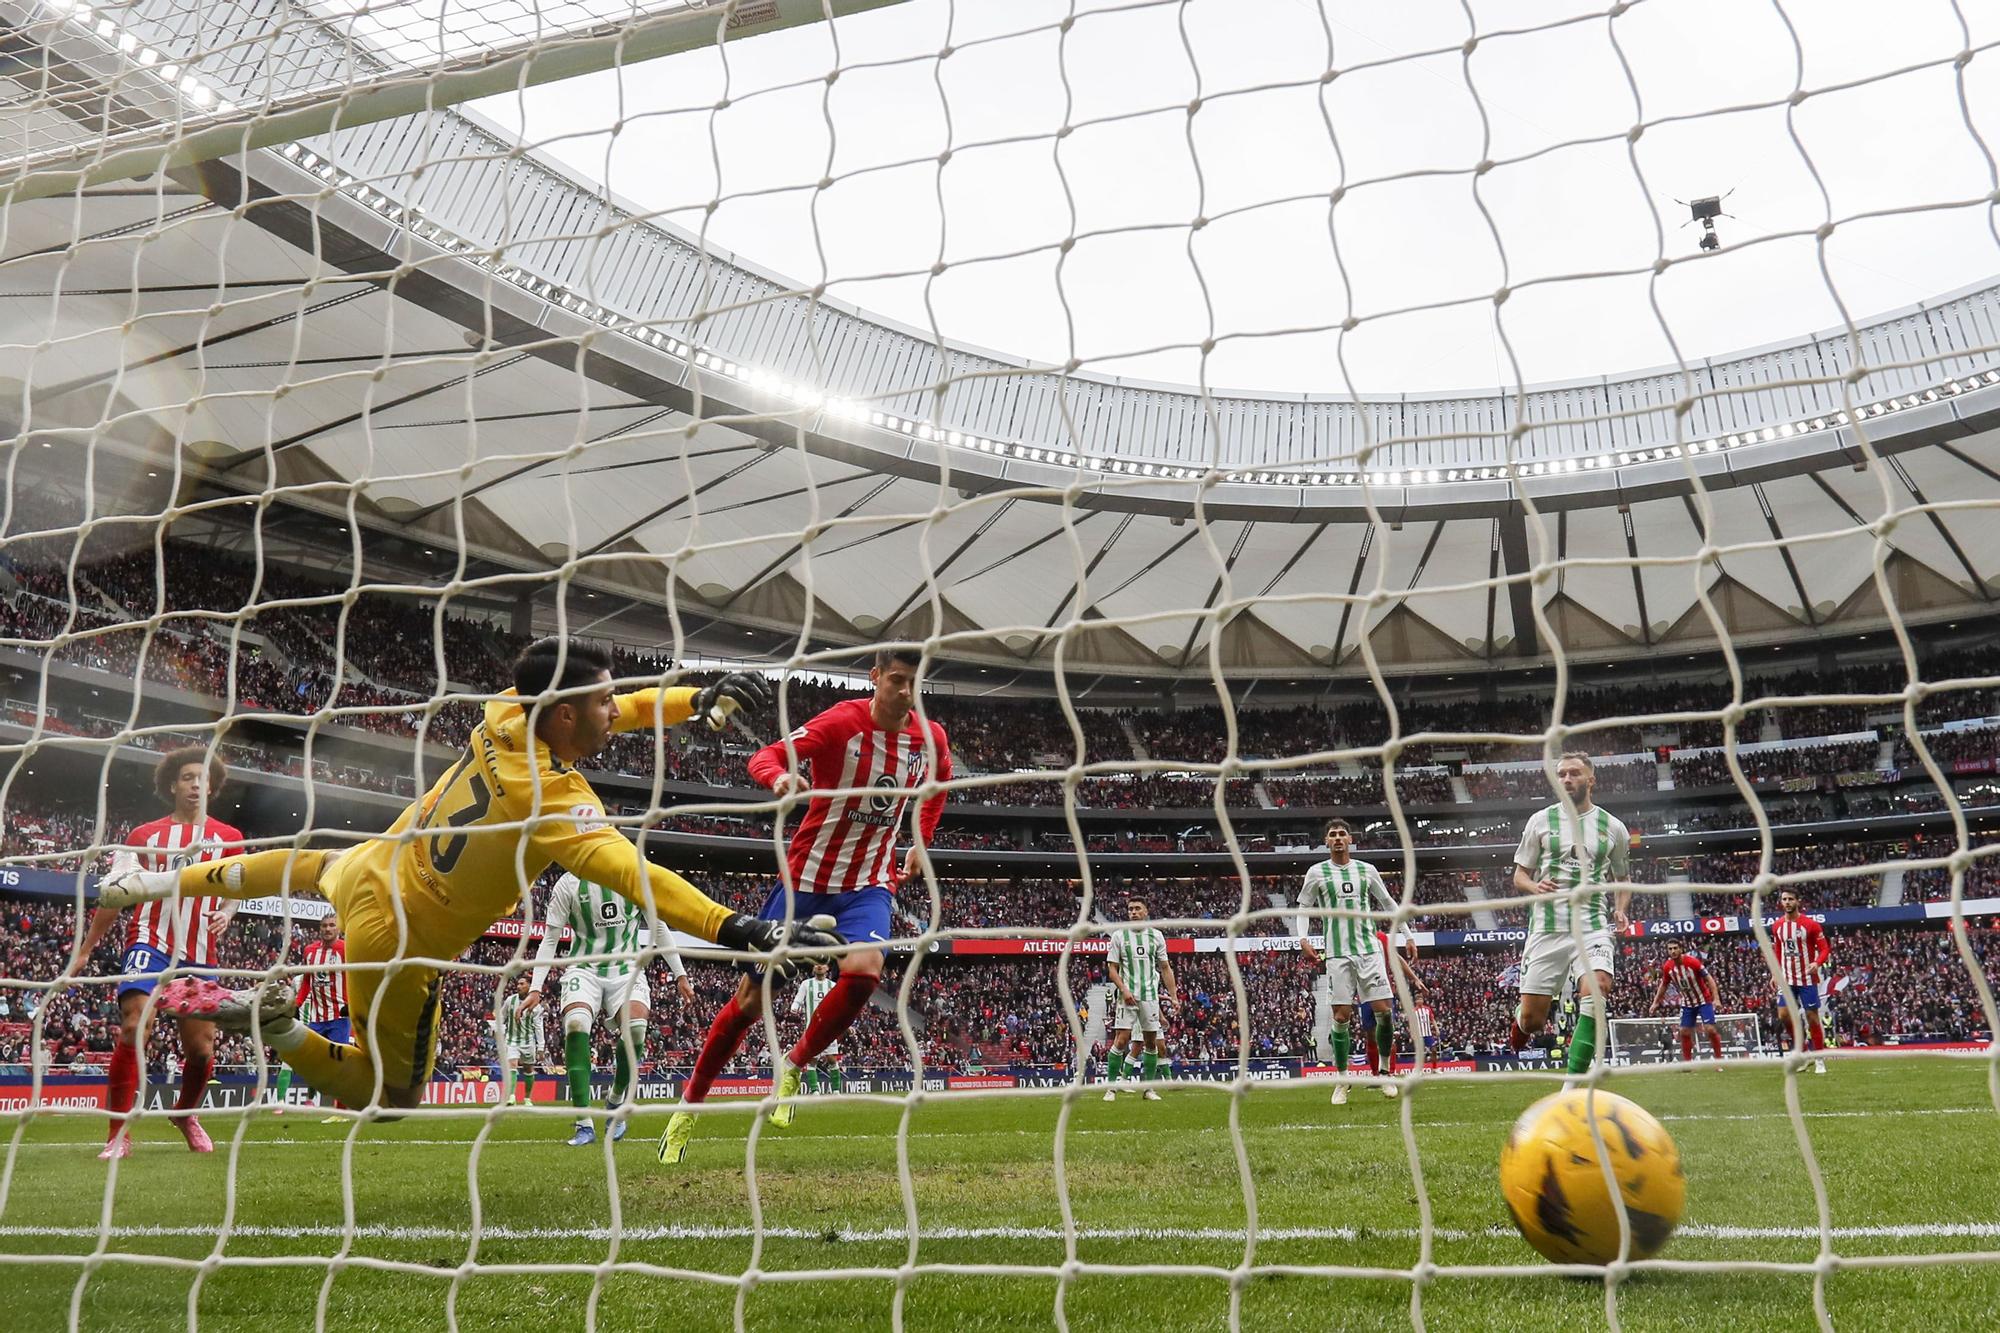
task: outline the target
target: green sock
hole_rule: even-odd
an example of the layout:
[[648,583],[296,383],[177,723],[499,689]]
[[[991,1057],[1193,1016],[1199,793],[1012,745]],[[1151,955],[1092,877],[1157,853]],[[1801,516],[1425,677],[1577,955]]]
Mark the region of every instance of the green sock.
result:
[[587,1108],[590,1103],[591,1045],[589,1031],[568,1033],[565,1037],[565,1049],[570,1101],[575,1108]]
[[837,1093],[844,1090],[844,1076],[839,1067],[836,1066],[829,1071],[829,1077],[833,1090]]
[[1154,1080],[1157,1076],[1158,1055],[1150,1047],[1143,1051],[1141,1060],[1142,1068],[1142,1080]]
[[1578,1017],[1569,1046],[1567,1069],[1570,1075],[1588,1073],[1594,1053],[1595,1018],[1584,1013]]
[[630,1089],[635,1066],[634,1055],[643,1048],[644,1030],[640,1025],[628,1026],[626,1036],[616,1042],[614,1083],[611,1092],[610,1100],[613,1105],[622,1104]]
[[1333,1026],[1331,1033],[1331,1041],[1334,1057],[1334,1065],[1339,1074],[1344,1076],[1349,1069],[1352,1049],[1352,1039],[1350,1029],[1346,1023],[1338,1023]]
[[291,1082],[292,1072],[289,1066],[281,1066],[278,1075],[274,1091],[274,1099],[277,1104],[281,1105],[285,1103]]
[[1392,1075],[1394,1071],[1394,1030],[1392,1021],[1387,1011],[1377,1015],[1375,1031],[1380,1070],[1383,1075]]
[[1118,1081],[1122,1074],[1124,1066],[1124,1052],[1114,1047],[1109,1052],[1107,1058],[1107,1081],[1112,1082]]
[[816,1069],[809,1066],[803,1072],[804,1085],[808,1094],[816,1094],[818,1090],[818,1074]]
[[531,1065],[518,1070],[517,1078],[524,1102],[532,1103],[532,1094],[536,1079],[536,1071]]

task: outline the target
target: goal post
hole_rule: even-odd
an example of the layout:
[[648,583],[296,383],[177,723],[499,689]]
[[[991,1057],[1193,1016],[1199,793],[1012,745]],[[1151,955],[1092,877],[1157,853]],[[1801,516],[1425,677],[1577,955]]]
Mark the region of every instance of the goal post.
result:
[[[1678,1017],[1615,1017],[1610,1019],[1607,1056],[1638,1064],[1680,1059],[1677,1034],[1682,1029]],[[1760,1017],[1754,1014],[1716,1014],[1714,1026],[1723,1044],[1725,1056],[1756,1056],[1762,1052]],[[1706,1059],[1709,1054],[1705,1038],[1697,1035],[1696,1055]]]

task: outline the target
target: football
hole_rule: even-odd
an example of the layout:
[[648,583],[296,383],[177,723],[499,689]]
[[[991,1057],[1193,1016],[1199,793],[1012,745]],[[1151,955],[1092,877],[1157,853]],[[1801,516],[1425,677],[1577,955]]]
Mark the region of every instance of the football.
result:
[[1553,1262],[1604,1265],[1619,1257],[1621,1228],[1592,1132],[1593,1115],[1623,1198],[1631,1230],[1630,1259],[1650,1258],[1664,1247],[1681,1218],[1685,1200],[1685,1179],[1678,1146],[1656,1118],[1627,1098],[1600,1090],[1572,1089],[1533,1103],[1516,1121],[1503,1147],[1500,1165],[1501,1187],[1514,1225],[1536,1250]]

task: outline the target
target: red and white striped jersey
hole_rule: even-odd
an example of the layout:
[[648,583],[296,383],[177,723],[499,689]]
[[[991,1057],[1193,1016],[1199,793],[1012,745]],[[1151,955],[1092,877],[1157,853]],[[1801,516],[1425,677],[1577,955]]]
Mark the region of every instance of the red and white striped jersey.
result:
[[1664,974],[1681,1007],[1694,1008],[1713,1001],[1712,980],[1702,960],[1687,956],[1667,959],[1663,968]]
[[347,1003],[347,973],[322,970],[330,964],[345,964],[344,940],[326,941],[319,938],[306,941],[302,951],[302,962],[307,971],[301,978],[296,1000],[300,1007],[300,1019],[310,1024],[335,1022],[345,1014]]
[[1782,916],[1771,923],[1769,929],[1779,963],[1780,981],[1787,986],[1817,985],[1822,975],[1822,968],[1830,956],[1830,945],[1820,923],[1802,914],[1796,917]]
[[[216,942],[207,924],[208,915],[224,906],[222,898],[208,896],[150,902],[135,908],[128,930],[127,949],[143,946],[154,948],[185,964],[216,966]],[[182,823],[168,816],[132,829],[122,841],[136,849],[141,868],[151,871],[176,870],[192,864],[216,859],[241,852],[242,833],[235,828],[211,818],[198,825]]]
[[[878,789],[879,794],[814,796],[789,842],[788,858],[792,888],[808,892],[843,892],[895,884],[897,838],[904,825],[908,794],[894,790],[922,785],[930,774],[925,735],[913,711],[904,728],[893,736],[874,726],[871,698],[856,698],[833,705],[791,734],[801,771],[815,789]],[[767,788],[787,767],[786,743],[781,741],[763,747],[749,761],[750,776]],[[952,770],[946,730],[935,720],[928,722],[939,782],[951,779]],[[925,801],[918,816],[922,835],[928,842],[942,816],[944,793]]]

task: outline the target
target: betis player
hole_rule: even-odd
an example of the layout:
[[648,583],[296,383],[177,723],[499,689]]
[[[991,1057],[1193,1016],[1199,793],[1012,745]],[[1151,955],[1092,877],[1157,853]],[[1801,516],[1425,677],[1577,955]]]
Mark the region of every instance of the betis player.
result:
[[[801,981],[794,993],[790,1006],[791,1012],[802,1016],[808,1027],[821,1004],[831,992],[835,984],[830,974],[831,969],[825,960],[815,960],[812,975]],[[808,1094],[818,1093],[821,1078],[825,1079],[829,1088],[836,1093],[843,1090],[844,1078],[839,1062],[839,1042],[835,1041],[824,1048],[814,1062],[803,1070],[803,1078]]]
[[[1330,819],[1323,834],[1329,857],[1307,871],[1299,896],[1301,948],[1314,968],[1324,961],[1332,1010],[1331,1041],[1337,1073],[1330,1103],[1342,1106],[1348,1099],[1347,1077],[1352,1050],[1351,1020],[1358,1005],[1370,1006],[1374,1021],[1373,1039],[1379,1072],[1384,1064],[1393,1072],[1393,1023],[1387,946],[1371,915],[1379,911],[1394,912],[1396,905],[1373,864],[1353,858],[1353,834],[1345,819]],[[1399,1090],[1391,1080],[1380,1084],[1384,1097],[1395,1098]]]
[[[793,1048],[775,1059],[775,1093],[781,1099],[798,1095],[804,1069],[854,1023],[879,982],[890,927],[894,888],[921,873],[922,848],[936,831],[946,799],[942,789],[921,801],[916,837],[897,870],[895,850],[912,793],[931,780],[949,782],[952,770],[946,730],[934,719],[920,726],[915,707],[922,654],[912,648],[878,650],[870,671],[871,696],[839,702],[749,759],[749,775],[780,798],[814,792],[789,842],[783,876],[771,890],[759,914],[767,922],[830,917],[840,935],[860,946],[839,956],[837,979]],[[683,1102],[698,1104],[763,1012],[763,989],[750,966],[731,1000],[718,1012],[684,1088]],[[672,1115],[657,1148],[661,1163],[679,1163],[685,1156],[696,1117],[685,1109]],[[782,1101],[769,1115],[772,1126],[791,1125],[796,1107]]]
[[[624,1104],[630,1089],[638,1052],[643,1051],[652,998],[639,943],[647,924],[643,910],[634,901],[568,872],[558,879],[549,896],[526,1004],[531,1008],[538,1004],[563,931],[571,933],[570,963],[565,969],[560,989],[565,1064],[571,1105],[581,1112],[568,1145],[585,1146],[595,1142],[594,1126],[587,1113],[591,1100],[593,1029],[600,1015],[617,1037],[614,1081],[608,1105],[614,1112]],[[694,993],[677,949],[665,950],[669,968],[678,979],[683,1000],[692,1002]],[[614,1115],[609,1131],[615,1143],[626,1135],[627,1118]]]
[[511,1106],[515,1087],[520,1086],[523,1104],[530,1104],[537,1075],[544,1058],[542,1017],[539,1007],[540,995],[527,974],[518,974],[513,991],[503,997],[495,1017],[497,1046],[501,1057],[503,1085],[501,1102]]
[[670,870],[642,859],[633,843],[605,821],[599,799],[576,765],[601,751],[614,733],[675,725],[700,715],[714,724],[769,697],[761,678],[733,674],[703,688],[655,688],[615,694],[608,651],[579,641],[542,639],[524,649],[513,664],[514,689],[488,702],[462,756],[383,835],[338,852],[285,847],[196,865],[177,873],[129,871],[100,885],[100,902],[117,906],[207,894],[238,900],[310,889],[332,902],[346,928],[354,1041],[337,1045],[299,1023],[288,987],[277,981],[235,992],[201,979],[162,987],[157,1006],[163,1014],[209,1020],[230,1031],[259,1033],[310,1085],[350,1106],[416,1107],[429,1083],[440,1026],[441,981],[438,969],[415,959],[455,960],[516,905],[523,889],[554,863],[639,902],[666,924],[739,952],[842,944],[833,933],[731,913]]
[[[350,1044],[352,1039],[347,1002],[347,974],[335,969],[345,964],[346,956],[338,916],[330,913],[319,924],[318,937],[307,941],[302,950],[303,971],[294,1000],[299,1009],[299,1018],[309,1029],[336,1044]],[[281,1064],[273,1093],[279,1108],[273,1114],[282,1114],[294,1071]],[[338,1123],[342,1117],[332,1116],[322,1123]]]
[[1597,1006],[1589,1001],[1593,995],[1608,1004],[1616,966],[1612,929],[1625,929],[1631,888],[1617,890],[1615,907],[1607,910],[1607,885],[1629,882],[1630,834],[1622,822],[1594,803],[1594,766],[1587,754],[1565,751],[1557,764],[1557,778],[1566,798],[1531,817],[1516,851],[1514,877],[1516,891],[1543,899],[1528,905],[1528,935],[1519,967],[1519,1003],[1507,1043],[1512,1051],[1521,1051],[1547,1022],[1552,999],[1575,972],[1582,999],[1568,1046],[1567,1069],[1573,1076],[1587,1072],[1595,1055]]
[[[99,1155],[104,1161],[129,1156],[127,1123],[136,1099],[151,998],[162,974],[172,969],[217,966],[216,941],[235,915],[236,904],[214,896],[192,894],[172,902],[116,903],[100,897],[68,970],[76,973],[115,923],[123,906],[136,905],[128,930],[118,986],[119,1033],[108,1071],[107,1107],[111,1112],[107,1145]],[[227,768],[203,746],[186,746],[166,753],[155,766],[154,793],[172,808],[170,814],[130,830],[124,841],[128,850],[116,854],[107,881],[140,869],[173,878],[183,867],[208,863],[241,849],[238,829],[206,816],[207,803],[225,787]],[[214,1068],[215,1024],[200,1015],[177,1015],[184,1077],[174,1110],[189,1113],[173,1119],[192,1152],[211,1153],[214,1145],[194,1114]],[[173,1013],[163,1002],[156,1012]],[[173,983],[160,990],[162,1000]]]
[[[1158,928],[1145,925],[1150,913],[1147,903],[1135,897],[1128,902],[1128,925],[1110,934],[1106,970],[1119,997],[1114,1014],[1114,1032],[1107,1057],[1107,1082],[1115,1085],[1124,1070],[1132,1034],[1136,1030],[1142,1035],[1141,1078],[1148,1083],[1157,1077],[1159,1061],[1166,1055],[1160,1001],[1173,1008],[1178,1006],[1177,982],[1169,960],[1165,936]],[[1145,1088],[1144,1100],[1160,1101],[1157,1090]],[[1116,1101],[1116,1087],[1106,1090],[1104,1101]]]

